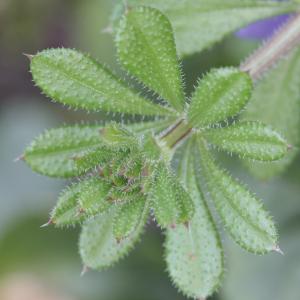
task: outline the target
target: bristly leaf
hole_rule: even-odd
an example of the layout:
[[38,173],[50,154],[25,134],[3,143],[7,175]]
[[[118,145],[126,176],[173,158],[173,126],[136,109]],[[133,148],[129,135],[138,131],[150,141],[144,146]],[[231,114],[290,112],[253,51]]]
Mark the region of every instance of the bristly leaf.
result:
[[[101,136],[101,130],[104,126],[94,125],[77,125],[50,129],[35,139],[25,151],[24,158],[27,164],[35,171],[44,175],[54,177],[64,177],[64,178],[77,176],[87,171],[92,167],[100,164],[98,163],[107,157],[109,153],[109,149],[105,149]],[[141,134],[151,132],[155,133],[168,127],[173,119],[167,119],[149,122],[129,124],[125,127],[130,130]]]
[[200,156],[202,175],[206,183],[208,191],[227,230],[235,242],[248,251],[259,254],[263,254],[276,249],[277,245],[277,235],[275,226],[269,215],[265,210],[262,203],[244,187],[235,180],[225,171],[219,168],[215,163],[212,157],[208,151],[203,141],[199,137],[198,141],[200,150],[199,156]]
[[108,200],[109,192],[112,187],[111,183],[104,179],[97,176],[94,176],[86,180],[84,184],[80,183],[81,185],[81,190],[78,196],[78,203],[81,212],[90,216],[94,216],[95,215],[103,212],[107,210],[111,207],[112,203]]
[[266,179],[278,174],[285,170],[291,163],[297,154],[300,141],[300,77],[299,73],[300,65],[300,49],[296,49],[286,58],[280,61],[257,85],[254,91],[253,96],[247,107],[247,109],[243,115],[244,119],[251,120],[258,120],[270,125],[284,135],[288,142],[294,148],[281,160],[272,164],[252,163],[248,163],[249,169],[257,176],[261,178]]
[[80,238],[80,253],[84,264],[89,267],[95,269],[102,269],[111,266],[127,254],[133,247],[143,230],[144,223],[141,223],[136,230],[127,237],[118,242],[113,233],[113,229],[114,219],[116,215],[116,208],[112,208],[111,210],[98,216],[94,219],[88,222],[83,226]]
[[297,10],[297,4],[290,1],[283,1],[279,3],[274,1],[248,0],[183,0],[185,1],[171,0],[166,1],[158,0],[127,0],[129,5],[147,5],[162,10],[170,20],[174,29],[178,50],[181,55],[188,55],[208,48],[225,37],[228,34],[257,20],[266,18],[275,15],[291,12]]
[[[146,220],[145,215],[149,213],[149,207],[148,203],[145,198],[141,197],[137,198],[125,203],[120,205],[114,219],[113,230],[114,235],[116,239],[120,241],[125,238],[129,236],[139,227],[141,222],[145,224]],[[147,212],[144,211],[147,210]]]
[[78,223],[81,223],[85,220],[91,217],[107,210],[112,206],[111,202],[107,201],[107,196],[111,185],[98,177],[91,177],[72,185],[64,190],[59,197],[58,202],[51,214],[51,220],[55,225],[60,227],[65,226],[74,225]]
[[185,190],[177,179],[175,175],[167,168],[163,162],[158,163],[154,172],[153,177],[152,187],[149,193],[149,195],[154,212],[155,218],[159,225],[165,228],[178,224],[183,223],[188,223],[191,219],[194,213],[194,206],[192,201],[189,195]]
[[179,167],[179,175],[182,181],[189,192],[195,207],[195,213],[189,224],[188,228],[183,225],[179,225],[174,228],[167,230],[166,251],[166,258],[169,273],[176,286],[186,295],[192,298],[203,299],[212,294],[219,287],[223,272],[223,253],[219,235],[213,221],[196,179],[196,170],[194,150],[195,144],[193,140],[188,142],[184,150]]
[[41,88],[44,93],[55,101],[59,102],[74,108],[80,108],[92,111],[101,111],[148,115],[166,115],[170,114],[169,110],[153,103],[141,97],[126,86],[122,81],[117,78],[107,69],[88,56],[74,50],[68,49],[49,49],[41,52],[34,56],[31,61],[31,70],[35,83]]
[[79,175],[80,173],[75,163],[76,157],[80,157],[89,152],[101,146],[102,144],[100,133],[100,126],[72,126],[68,127],[63,127],[49,130],[35,139],[29,147],[25,150],[24,158],[27,164],[35,171],[44,175],[55,177],[70,177]]
[[285,140],[276,132],[262,123],[253,121],[245,122],[239,122],[230,126],[222,128],[215,128],[204,131],[202,134],[209,142],[226,151],[231,153],[235,153],[244,158],[248,158],[263,161],[271,161],[280,159],[286,154],[289,146]]
[[244,107],[248,101],[250,97],[252,89],[252,81],[249,75],[234,68],[219,68],[211,71],[201,80],[192,97],[190,106],[188,112],[188,117],[190,124],[196,127],[204,127],[222,121],[227,118],[237,115]]
[[127,129],[123,126],[117,123],[114,123],[114,122],[107,125],[101,129],[101,137],[103,138],[104,142],[111,146],[116,146],[120,147],[125,146],[130,147],[134,145],[137,145],[137,139],[134,134]]
[[142,82],[157,93],[179,112],[183,111],[184,103],[184,95],[181,81],[181,77],[172,28],[168,19],[159,11],[155,9],[147,7],[137,7],[129,10],[121,20],[116,40],[119,58],[124,67],[133,75]]

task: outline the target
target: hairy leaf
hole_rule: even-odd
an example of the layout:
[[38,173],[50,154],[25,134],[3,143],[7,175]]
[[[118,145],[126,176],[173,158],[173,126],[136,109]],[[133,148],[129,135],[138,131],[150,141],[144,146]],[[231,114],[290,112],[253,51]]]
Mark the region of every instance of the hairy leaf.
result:
[[197,172],[196,168],[194,152],[195,141],[190,141],[185,148],[179,167],[179,174],[182,181],[189,192],[195,207],[195,213],[189,224],[188,228],[183,225],[179,225],[172,229],[167,229],[166,252],[166,257],[168,269],[172,279],[177,287],[186,295],[192,298],[199,299],[204,299],[218,289],[223,273],[223,258],[221,242],[215,226],[197,181],[195,172]]
[[251,121],[245,122],[239,122],[228,127],[210,129],[202,133],[205,138],[211,143],[228,152],[232,152],[237,154],[244,158],[249,158],[257,160],[266,161],[278,160],[286,154],[288,149],[288,144],[280,135],[269,127],[259,122]]
[[264,179],[269,178],[284,171],[293,160],[298,152],[300,141],[300,77],[299,73],[300,65],[300,49],[296,49],[286,58],[280,61],[257,85],[252,98],[243,116],[246,120],[259,120],[270,125],[284,135],[288,142],[293,148],[285,158],[279,161],[271,164],[253,163],[248,163],[250,170],[256,175]]
[[105,211],[111,207],[112,203],[107,200],[107,196],[111,187],[111,185],[98,177],[90,177],[72,185],[64,190],[59,197],[58,202],[51,214],[51,220],[55,225],[60,226],[74,225],[83,221],[95,215]]
[[86,214],[91,216],[98,214],[107,210],[111,207],[112,203],[108,199],[109,192],[112,186],[108,181],[106,181],[102,178],[96,177],[98,176],[94,176],[89,179],[82,185],[81,190],[78,196],[78,203],[81,211]]
[[154,171],[152,187],[149,195],[154,210],[154,214],[157,221],[160,226],[165,227],[171,226],[182,223],[186,223],[190,221],[194,213],[194,206],[192,201],[189,195],[185,190],[172,172],[167,168],[163,162],[161,162],[156,166],[156,170]]
[[136,93],[129,89],[123,82],[118,79],[107,69],[88,56],[74,50],[68,49],[49,49],[39,53],[32,58],[31,65],[31,70],[35,83],[41,88],[44,93],[55,101],[59,102],[74,108],[80,108],[93,111],[102,111],[149,115],[164,115],[169,114],[168,109],[154,104],[141,97]]
[[163,1],[159,0],[128,0],[129,5],[148,5],[162,10],[170,20],[174,29],[178,49],[181,55],[186,55],[201,51],[209,47],[220,40],[225,36],[246,25],[257,20],[266,18],[271,16],[290,12],[297,9],[297,5],[290,1],[281,2],[279,3],[274,1],[248,0],[186,0],[182,1],[174,0]]
[[100,126],[81,126],[77,126],[63,127],[49,130],[35,139],[29,147],[25,151],[24,158],[27,164],[35,171],[44,175],[56,177],[72,177],[80,174],[75,162],[76,158],[82,156],[92,150],[96,149],[102,145],[100,134]]
[[[24,158],[27,164],[35,171],[44,175],[55,177],[71,177],[76,176],[99,164],[99,162],[108,158],[110,149],[104,148],[101,136],[101,130],[104,126],[96,125],[74,125],[76,126],[61,127],[49,130],[37,137],[25,151]],[[173,119],[167,119],[141,123],[135,123],[125,126],[130,130],[139,134],[142,134],[151,132],[155,133],[169,126]]]
[[181,80],[181,76],[177,57],[175,44],[172,29],[168,19],[159,11],[155,9],[147,7],[136,7],[127,12],[121,21],[116,40],[119,58],[124,67],[134,76],[156,92],[178,111],[182,111],[184,104],[184,95]]
[[242,110],[250,98],[252,87],[252,82],[250,76],[234,68],[221,68],[213,70],[209,73],[201,80],[192,97],[190,106],[188,112],[188,119],[193,126],[200,127],[205,127],[211,124],[219,122],[229,117],[235,116],[237,114]]
[[127,254],[133,247],[142,232],[145,223],[141,223],[136,230],[127,237],[119,241],[114,237],[113,230],[114,219],[116,215],[116,209],[113,208],[109,211],[98,216],[84,225],[82,231],[80,238],[80,254],[85,265],[94,269],[102,269],[111,266]]
[[129,131],[123,126],[117,123],[111,123],[107,125],[102,129],[101,130],[101,136],[106,143],[113,146],[117,146],[120,147],[125,146],[129,147],[137,144],[137,140],[133,133]]
[[140,197],[141,198],[134,199],[130,201],[119,206],[119,207],[114,219],[113,230],[114,235],[117,240],[121,240],[129,236],[139,227],[141,223],[145,224],[146,220],[145,215],[145,211],[149,212],[149,208],[147,202],[144,198]]
[[228,173],[217,166],[207,149],[203,141],[199,139],[201,167],[202,167],[202,175],[205,179],[207,188],[219,214],[227,230],[235,242],[248,251],[254,253],[263,254],[277,249],[277,235],[274,223],[269,215],[265,210],[262,203],[243,186],[231,177]]

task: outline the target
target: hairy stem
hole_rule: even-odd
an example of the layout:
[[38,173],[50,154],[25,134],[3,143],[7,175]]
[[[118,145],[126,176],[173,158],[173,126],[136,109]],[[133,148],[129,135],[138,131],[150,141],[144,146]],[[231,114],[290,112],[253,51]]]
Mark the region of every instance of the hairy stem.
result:
[[240,70],[247,72],[251,77],[254,81],[259,79],[263,74],[279,61],[282,57],[286,55],[294,48],[300,44],[300,12],[291,17],[285,25],[279,30],[268,40],[258,49],[245,61],[240,65]]

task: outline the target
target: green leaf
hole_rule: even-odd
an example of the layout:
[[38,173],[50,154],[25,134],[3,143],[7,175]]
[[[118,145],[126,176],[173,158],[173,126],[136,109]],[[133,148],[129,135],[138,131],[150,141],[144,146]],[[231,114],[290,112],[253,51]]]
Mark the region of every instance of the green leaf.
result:
[[191,125],[198,127],[204,127],[225,120],[225,119],[236,115],[244,108],[250,97],[252,89],[252,81],[249,75],[234,68],[221,68],[219,69],[214,69],[201,80],[192,97],[190,106],[188,112],[188,118]]
[[112,122],[101,129],[101,136],[106,143],[111,146],[116,146],[120,147],[125,146],[130,147],[136,145],[137,145],[137,139],[133,134],[132,132],[128,131],[125,127],[120,124]]
[[177,179],[175,175],[167,168],[163,162],[158,163],[154,172],[153,177],[152,187],[149,194],[154,212],[155,218],[159,225],[165,228],[171,226],[182,223],[188,223],[191,219],[194,213],[194,206],[192,201],[189,195],[185,190]]
[[223,274],[223,254],[220,239],[208,208],[196,179],[195,148],[194,140],[188,142],[183,154],[179,168],[179,174],[181,179],[193,200],[195,208],[195,213],[189,224],[188,228],[183,225],[176,226],[176,228],[167,230],[166,251],[166,258],[169,273],[176,286],[187,296],[196,299],[204,299],[212,294],[219,287]]
[[112,185],[102,178],[96,177],[98,176],[94,176],[89,179],[83,184],[80,192],[78,196],[78,202],[81,211],[90,216],[98,214],[107,210],[111,207],[112,203],[108,199],[110,188],[111,190]]
[[186,55],[201,51],[208,48],[215,43],[221,40],[227,35],[257,20],[266,18],[275,15],[282,14],[297,10],[297,4],[290,1],[280,2],[253,0],[187,0],[183,1],[173,0],[164,1],[158,0],[127,0],[130,5],[148,5],[156,8],[162,10],[170,20],[174,30],[178,49],[181,55]]
[[74,50],[68,49],[49,49],[41,52],[34,56],[31,62],[31,70],[35,83],[41,88],[44,93],[55,101],[59,102],[74,108],[80,108],[92,111],[101,111],[148,115],[166,115],[170,113],[168,109],[154,104],[138,95],[127,87],[123,82],[118,79],[107,69],[88,56]]
[[121,20],[116,39],[119,58],[124,67],[134,76],[157,93],[164,99],[174,108],[178,111],[182,111],[184,106],[184,95],[181,80],[181,76],[172,29],[168,19],[159,11],[155,9],[147,7],[137,7],[129,10]]
[[203,141],[199,139],[200,155],[202,175],[205,179],[207,188],[225,227],[235,242],[248,251],[259,254],[263,254],[277,249],[277,235],[275,226],[269,215],[265,210],[262,203],[243,186],[235,180],[225,171],[219,168],[215,163],[212,157],[208,151]]
[[268,74],[258,82],[253,94],[252,98],[243,116],[244,119],[251,120],[258,120],[270,125],[283,135],[287,140],[288,144],[292,145],[293,149],[281,161],[272,163],[273,164],[251,163],[247,164],[252,173],[261,178],[266,179],[283,172],[292,162],[298,152],[300,141],[300,76],[299,72],[300,68],[300,49],[296,49],[287,57],[279,62],[274,68],[270,70]]
[[79,244],[81,257],[85,265],[93,269],[102,269],[111,266],[126,255],[131,250],[141,234],[144,226],[144,224],[142,224],[133,232],[127,237],[119,241],[114,237],[113,230],[114,219],[116,215],[116,209],[112,208],[111,210],[98,216],[94,219],[88,222],[83,226]]
[[74,225],[83,221],[110,208],[112,204],[111,202],[107,201],[107,196],[111,186],[101,178],[97,177],[90,177],[72,185],[63,190],[58,200],[58,202],[51,214],[51,221],[57,226],[63,226]]
[[49,130],[35,139],[29,147],[25,151],[24,158],[27,164],[35,171],[44,175],[55,177],[69,177],[76,176],[80,174],[75,162],[76,158],[84,155],[90,151],[100,147],[102,143],[100,135],[100,126],[81,126],[77,126],[63,127]]
[[117,240],[121,240],[129,236],[141,225],[142,222],[144,225],[147,220],[145,217],[146,214],[148,216],[145,211],[149,212],[149,206],[144,198],[140,197],[133,200],[120,205],[114,219],[113,230],[114,235]]
[[63,190],[59,197],[58,202],[51,214],[50,220],[57,226],[61,227],[62,226],[74,225],[83,221],[86,217],[80,210],[80,206],[78,202],[78,197],[83,187],[86,183],[83,181],[74,184],[70,186]]
[[248,158],[256,160],[267,161],[277,160],[283,157],[287,153],[288,145],[286,141],[276,132],[269,127],[259,122],[251,121],[245,122],[239,122],[228,127],[210,129],[201,133],[209,142],[226,151],[235,153],[244,158]]
[[[76,126],[61,127],[49,130],[37,137],[25,151],[24,158],[27,164],[35,171],[41,174],[53,177],[73,177],[81,174],[85,172],[89,169],[99,164],[99,162],[105,160],[109,155],[110,149],[104,147],[100,132],[103,126],[97,125],[74,125]],[[134,123],[126,126],[129,130],[141,134],[160,131],[167,127],[171,123],[173,119],[169,119],[140,123]]]

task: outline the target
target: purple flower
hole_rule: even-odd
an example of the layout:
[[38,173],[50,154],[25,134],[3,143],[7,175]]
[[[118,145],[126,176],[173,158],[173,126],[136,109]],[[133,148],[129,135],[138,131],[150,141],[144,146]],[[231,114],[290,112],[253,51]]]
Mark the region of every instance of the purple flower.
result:
[[247,26],[243,28],[236,32],[236,35],[241,38],[250,39],[266,39],[272,36],[276,30],[282,26],[289,18],[292,15],[288,14],[284,14],[286,15],[281,15],[258,21]]

